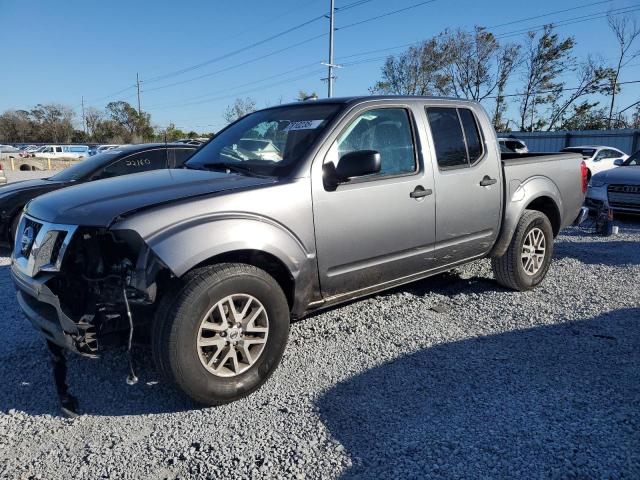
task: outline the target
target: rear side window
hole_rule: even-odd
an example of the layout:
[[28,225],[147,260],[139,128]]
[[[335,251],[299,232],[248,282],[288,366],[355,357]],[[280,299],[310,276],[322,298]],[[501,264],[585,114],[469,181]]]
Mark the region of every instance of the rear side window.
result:
[[182,167],[185,161],[192,156],[196,149],[191,149],[177,148],[173,149],[174,157],[174,163],[172,167],[177,168]]
[[166,158],[167,154],[165,149],[158,149],[137,153],[118,160],[105,168],[99,178],[106,178],[123,175],[165,168],[167,167]]
[[473,114],[469,109],[460,109],[458,110],[463,127],[466,141],[469,159],[469,163],[473,165],[475,163],[483,156],[483,147],[477,123]]
[[482,138],[475,116],[469,109],[459,109],[447,107],[427,107],[426,111],[433,138],[437,160],[439,167],[444,169],[466,167],[474,164],[482,158],[484,152]]

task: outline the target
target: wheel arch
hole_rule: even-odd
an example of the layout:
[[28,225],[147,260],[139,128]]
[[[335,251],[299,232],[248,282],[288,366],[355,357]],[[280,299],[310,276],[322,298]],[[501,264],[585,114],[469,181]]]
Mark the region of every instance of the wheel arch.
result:
[[494,257],[500,257],[505,253],[511,241],[520,218],[525,210],[536,210],[547,216],[552,226],[554,237],[558,234],[562,225],[563,206],[561,194],[556,184],[549,177],[535,176],[523,182],[512,180],[508,186],[504,216],[500,234],[489,256]]

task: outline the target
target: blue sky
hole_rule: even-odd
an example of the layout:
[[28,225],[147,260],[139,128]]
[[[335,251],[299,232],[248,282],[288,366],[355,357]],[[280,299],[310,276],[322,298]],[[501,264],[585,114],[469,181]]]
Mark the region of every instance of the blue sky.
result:
[[[182,128],[203,131],[217,130],[223,125],[222,112],[237,96],[252,96],[260,107],[294,99],[299,90],[316,91],[322,96],[326,95],[326,85],[319,79],[327,74],[320,63],[328,58],[328,19],[315,20],[296,30],[238,53],[234,52],[328,12],[329,0],[230,1],[222,0],[169,2],[165,0],[55,1],[0,0],[0,57],[2,61],[0,80],[0,111],[12,108],[29,108],[38,103],[58,102],[80,109],[81,96],[91,105],[101,108],[109,101],[123,99],[135,103],[135,79],[138,72],[142,82],[142,108],[150,112],[154,125],[163,126],[171,122]],[[402,49],[365,53],[418,41],[438,33],[445,28],[471,28],[476,24],[490,27],[538,15],[579,6],[584,8],[491,29],[498,35],[618,8],[640,6],[632,0],[616,0],[589,6],[597,0],[480,1],[476,0],[438,0],[403,12],[349,27],[345,26],[405,7],[420,4],[421,0],[371,0],[341,12],[339,8],[356,0],[336,0],[335,58],[338,63],[357,62],[338,71],[334,91],[335,96],[366,94],[379,77],[384,56]],[[596,54],[610,60],[615,55],[615,44],[605,18],[558,27],[561,34],[574,36],[577,41],[576,55]],[[632,85],[625,88],[620,98],[621,106],[640,100],[640,88]],[[640,80],[640,61],[624,70],[622,80]],[[567,86],[572,86],[572,77],[566,76]],[[517,91],[517,83],[510,88]]]

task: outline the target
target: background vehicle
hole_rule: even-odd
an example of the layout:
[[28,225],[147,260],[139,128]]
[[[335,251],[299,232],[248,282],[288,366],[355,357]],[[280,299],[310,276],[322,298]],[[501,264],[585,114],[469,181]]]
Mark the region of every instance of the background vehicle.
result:
[[640,214],[640,151],[637,152],[623,161],[616,161],[619,167],[596,174],[591,179],[585,203],[590,209],[596,212],[603,208],[611,208],[614,212]]
[[20,151],[17,148],[10,145],[0,145],[0,153],[16,153]]
[[82,145],[47,145],[41,150],[37,150],[34,152],[34,156],[42,158],[83,158],[89,156],[89,147]]
[[[357,97],[278,106],[252,113],[227,127],[189,159],[185,169],[149,172],[128,178],[109,179],[50,193],[28,203],[19,226],[11,270],[21,307],[35,327],[49,340],[83,355],[97,355],[110,338],[140,330],[151,333],[154,356],[160,373],[203,404],[222,404],[249,394],[261,386],[278,365],[287,341],[290,318],[442,272],[478,258],[490,257],[497,282],[518,291],[533,288],[544,279],[552,258],[554,236],[576,217],[585,197],[586,171],[579,155],[501,154],[494,130],[484,109],[474,102],[426,97]],[[239,154],[237,145],[246,138],[261,138],[283,146],[279,160],[267,159],[250,144]],[[40,246],[52,242],[61,248],[48,251]]]
[[91,157],[48,178],[14,182],[0,188],[0,244],[8,245],[13,243],[18,220],[23,208],[27,202],[38,196],[51,191],[89,181],[157,169],[181,167],[186,159],[197,149],[193,146],[168,144],[165,150],[165,144],[142,144],[115,150],[110,150],[102,154]]
[[527,146],[524,141],[511,137],[506,138],[502,137],[497,139],[501,147],[511,152],[518,153],[528,153],[529,151]]
[[611,169],[616,167],[615,160],[620,159],[625,160],[629,157],[625,153],[615,148],[603,146],[578,146],[574,147],[569,147],[562,149],[562,152],[577,153],[581,154],[586,164],[588,179],[590,180],[592,176],[600,172]]

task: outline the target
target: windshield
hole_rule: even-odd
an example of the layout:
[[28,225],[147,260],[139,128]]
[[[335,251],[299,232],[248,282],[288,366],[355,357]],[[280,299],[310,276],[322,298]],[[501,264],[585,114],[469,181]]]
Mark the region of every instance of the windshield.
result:
[[629,157],[623,164],[623,166],[640,166],[640,150],[639,150]]
[[115,159],[117,154],[123,152],[121,151],[112,150],[89,157],[82,160],[78,163],[65,169],[53,176],[48,178],[47,180],[54,181],[74,181],[81,180],[92,174],[98,169],[106,165]]
[[196,152],[186,164],[186,168],[205,169],[226,169],[240,173],[273,176],[283,176],[288,175],[341,107],[335,104],[320,104],[314,105],[302,104],[297,106],[268,109],[250,114],[224,130],[206,145]]
[[564,148],[561,152],[579,153],[585,158],[589,158],[593,156],[595,153],[595,149],[585,148]]

